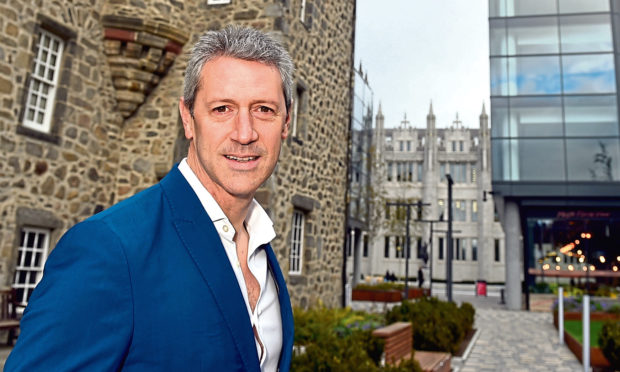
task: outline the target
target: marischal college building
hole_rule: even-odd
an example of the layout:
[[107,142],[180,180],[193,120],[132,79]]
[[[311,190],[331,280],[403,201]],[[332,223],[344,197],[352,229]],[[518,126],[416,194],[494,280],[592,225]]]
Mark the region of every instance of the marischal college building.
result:
[[308,306],[321,299],[328,307],[341,304],[345,201],[348,151],[341,141],[349,137],[355,1],[281,0],[148,0],[23,0],[0,2],[0,181],[0,286],[15,287],[19,302],[25,304],[40,279],[45,261],[62,234],[72,225],[159,181],[187,151],[178,109],[188,52],[201,33],[233,24],[250,26],[268,32],[281,40],[291,54],[296,66],[290,138],[283,144],[280,162],[274,174],[257,193],[257,198],[270,214],[278,236],[272,244],[287,279],[293,305]]

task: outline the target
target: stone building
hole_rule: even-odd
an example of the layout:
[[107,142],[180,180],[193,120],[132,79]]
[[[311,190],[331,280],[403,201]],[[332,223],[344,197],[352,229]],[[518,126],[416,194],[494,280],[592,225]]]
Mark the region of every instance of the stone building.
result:
[[[383,115],[380,104],[375,122],[376,166],[373,167],[371,184],[374,203],[370,226],[370,249],[364,250],[361,259],[361,273],[384,276],[387,270],[404,279],[406,272],[406,242],[405,209],[386,205],[390,202],[423,203],[421,210],[414,206],[411,210],[409,266],[408,276],[415,279],[419,267],[423,267],[427,285],[432,274],[433,281],[446,281],[447,221],[448,217],[447,202],[448,184],[445,176],[449,173],[454,181],[453,190],[453,282],[466,282],[482,280],[492,283],[504,283],[504,257],[503,232],[495,212],[491,192],[490,144],[488,118],[483,105],[478,129],[465,128],[457,117],[447,129],[436,129],[436,120],[431,103],[425,129],[412,126],[406,115],[397,128],[385,128]],[[431,222],[420,222],[415,220],[435,221]]]
[[0,2],[0,217],[0,284],[15,287],[24,304],[41,276],[45,259],[61,235],[72,225],[157,182],[187,152],[177,107],[189,49],[203,31],[237,23],[268,31],[283,42],[295,60],[295,100],[290,138],[284,143],[279,166],[256,196],[273,218],[278,236],[272,244],[290,285],[291,298],[295,305],[309,306],[320,298],[328,306],[338,306],[341,296],[341,272],[344,229],[347,152],[340,139],[348,137],[355,1],[283,0],[262,1],[254,0],[28,0]]

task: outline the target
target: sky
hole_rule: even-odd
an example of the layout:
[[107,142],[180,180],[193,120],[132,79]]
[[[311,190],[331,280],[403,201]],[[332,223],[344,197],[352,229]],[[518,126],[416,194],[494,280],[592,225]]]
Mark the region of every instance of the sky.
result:
[[370,86],[374,93],[374,108],[376,113],[380,101],[387,128],[399,126],[405,112],[412,126],[425,128],[429,106],[432,100],[437,127],[449,127],[455,119],[457,111],[463,125],[467,127],[478,127],[483,101],[489,114],[488,0],[357,0],[355,40],[355,67],[359,67],[361,61],[363,71],[367,73]]

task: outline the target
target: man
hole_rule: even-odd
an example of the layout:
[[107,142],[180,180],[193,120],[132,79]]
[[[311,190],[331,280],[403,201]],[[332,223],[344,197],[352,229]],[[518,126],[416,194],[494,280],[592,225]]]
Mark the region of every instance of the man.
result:
[[193,49],[186,72],[184,93],[179,105],[186,137],[190,140],[188,156],[158,184],[69,229],[48,258],[43,279],[32,295],[23,316],[20,337],[6,364],[5,371],[117,371],[288,371],[292,352],[293,326],[291,306],[284,279],[269,243],[276,236],[271,221],[253,197],[258,187],[270,176],[277,162],[282,141],[288,134],[293,64],[287,52],[273,39],[253,29],[230,27],[203,35]]

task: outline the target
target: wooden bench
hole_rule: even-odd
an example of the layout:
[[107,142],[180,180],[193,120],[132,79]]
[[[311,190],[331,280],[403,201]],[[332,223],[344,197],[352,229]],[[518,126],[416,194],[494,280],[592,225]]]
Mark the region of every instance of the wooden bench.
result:
[[385,327],[379,328],[373,331],[373,336],[384,339],[385,343],[384,349],[386,365],[387,364],[397,365],[400,361],[411,358],[413,349],[412,326],[410,322],[397,322]]
[[0,330],[8,330],[8,334],[7,345],[12,346],[18,332],[20,325],[20,321],[18,318],[16,309],[19,305],[16,301],[16,295],[15,291],[12,287],[11,289],[0,289]]

